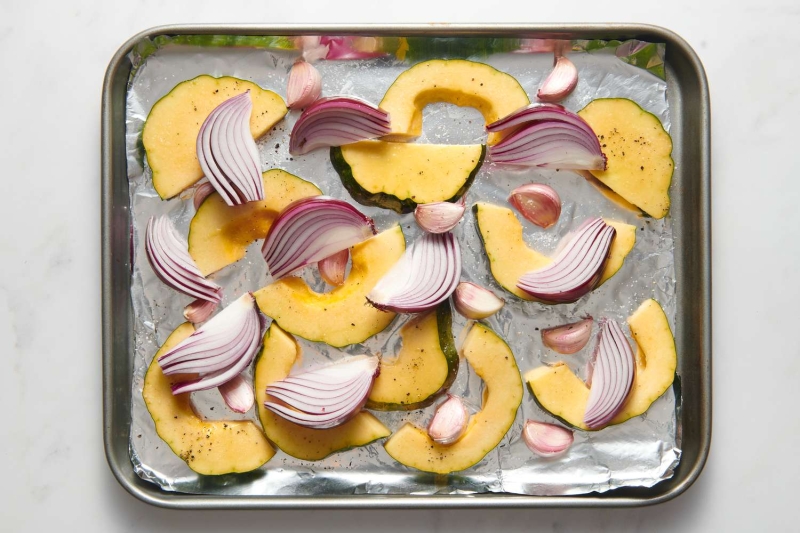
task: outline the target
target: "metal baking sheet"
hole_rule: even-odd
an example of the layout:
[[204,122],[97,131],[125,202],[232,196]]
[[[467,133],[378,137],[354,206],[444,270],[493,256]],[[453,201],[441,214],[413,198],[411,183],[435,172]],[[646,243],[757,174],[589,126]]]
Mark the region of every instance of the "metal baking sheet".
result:
[[[708,240],[703,238],[711,233],[686,235],[680,229],[680,219],[686,220],[687,215],[697,215],[702,227],[703,216],[707,225],[708,210],[700,210],[700,213],[687,213],[682,207],[688,183],[683,176],[703,176],[699,200],[692,205],[708,204],[708,172],[706,167],[693,174],[688,172],[682,156],[687,149],[700,149],[701,155],[694,163],[708,158],[707,146],[686,146],[682,135],[686,117],[681,107],[689,99],[683,95],[687,91],[675,91],[685,84],[691,90],[693,87],[671,71],[674,52],[687,52],[688,59],[695,59],[684,43],[675,36],[657,28],[638,28],[658,32],[650,35],[645,33],[618,33],[610,35],[601,31],[583,33],[577,29],[563,28],[564,32],[555,35],[544,28],[487,28],[488,27],[450,28],[446,32],[422,27],[393,27],[394,28],[360,27],[361,28],[315,27],[315,28],[199,27],[157,28],[134,38],[122,48],[109,68],[104,95],[104,378],[106,387],[106,447],[111,467],[124,486],[143,499],[162,505],[184,507],[291,507],[302,504],[303,497],[277,497],[260,496],[245,499],[236,496],[185,496],[163,493],[155,487],[143,487],[135,474],[131,477],[126,470],[132,470],[129,461],[119,459],[119,435],[124,433],[126,438],[130,427],[130,409],[122,421],[118,404],[127,403],[130,408],[129,394],[126,402],[121,401],[125,394],[114,394],[113,401],[108,396],[110,378],[116,391],[130,383],[132,340],[130,298],[119,297],[130,294],[129,260],[109,264],[112,258],[121,259],[129,250],[128,231],[123,243],[119,241],[119,226],[110,225],[120,223],[119,215],[123,215],[125,230],[129,227],[127,202],[117,203],[117,213],[108,200],[119,202],[118,188],[126,189],[124,147],[122,161],[110,161],[112,154],[109,151],[119,148],[109,139],[120,133],[113,129],[121,129],[124,140],[124,120],[119,121],[120,111],[124,118],[124,92],[131,66],[121,54],[147,39],[160,35],[224,34],[223,35],[291,35],[304,33],[355,34],[355,32],[369,35],[483,36],[483,37],[634,38],[667,43],[668,54],[666,67],[668,80],[669,103],[673,117],[672,135],[675,142],[676,172],[671,195],[674,203],[671,217],[675,225],[675,267],[678,290],[676,339],[679,351],[679,374],[683,379],[683,446],[685,448],[683,461],[672,480],[661,483],[650,489],[621,489],[602,495],[548,498],[506,495],[469,495],[471,506],[476,498],[486,502],[485,505],[565,505],[568,500],[572,505],[593,505],[593,498],[607,505],[650,503],[676,495],[699,473],[707,450],[708,431],[701,431],[695,442],[688,442],[693,429],[686,426],[688,419],[696,416],[697,412],[689,412],[690,405],[687,397],[688,380],[685,374],[688,367],[689,375],[696,373],[697,358],[689,363],[686,354],[708,353],[708,332],[693,339],[694,345],[682,351],[682,339],[685,338],[684,326],[686,326],[684,304],[689,302],[684,295],[686,277],[682,277],[684,265],[691,265],[690,279],[700,279],[706,285],[699,288],[707,295],[708,261],[700,261],[701,272],[695,262],[683,263],[688,247],[700,246],[699,254],[695,251],[693,257],[708,256]],[[327,503],[317,506],[359,506],[360,507],[376,504],[382,506],[408,506],[405,495],[403,501],[393,501],[396,498],[381,497],[379,503],[374,496],[332,496],[323,500]],[[701,67],[695,63],[695,84],[699,86],[693,95],[706,112],[697,116],[703,119],[699,132],[692,139],[707,142],[707,93]],[[415,500],[414,507],[433,506],[442,507],[465,506],[464,495],[446,495],[410,497]],[[128,346],[111,346],[111,340],[119,340],[119,335],[108,333],[111,319],[125,315],[127,328],[122,334],[129,343]],[[113,90],[114,78],[123,85],[122,106],[109,105],[109,91]],[[705,399],[705,412],[710,413],[709,396],[702,380],[708,380],[708,373],[698,372],[701,407]],[[645,494],[677,480],[683,482],[661,494]],[[684,474],[688,455],[693,453],[695,459],[688,473]],[[125,307],[112,310],[108,306],[112,299]],[[119,378],[119,367],[127,367],[128,378]],[[707,416],[697,418],[701,426],[709,427]],[[707,321],[708,305],[698,310],[703,312]],[[114,368],[109,363],[113,352]],[[127,440],[122,451],[127,455]],[[697,307],[697,298],[690,303]],[[108,424],[110,418],[117,423]],[[320,503],[318,496],[312,501]],[[121,360],[129,363],[127,365],[120,364]],[[690,223],[687,227],[698,226]],[[694,450],[700,442],[699,450]],[[121,173],[112,171],[121,169]],[[108,163],[117,165],[113,168]]]

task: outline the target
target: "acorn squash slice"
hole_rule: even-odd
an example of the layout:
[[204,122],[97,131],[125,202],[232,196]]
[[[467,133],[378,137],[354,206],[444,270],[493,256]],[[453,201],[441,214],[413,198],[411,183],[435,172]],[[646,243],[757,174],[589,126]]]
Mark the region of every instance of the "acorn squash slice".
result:
[[[190,394],[173,395],[171,391],[172,382],[177,381],[176,376],[165,376],[157,361],[160,356],[194,333],[194,327],[188,322],[177,327],[154,356],[145,376],[142,394],[148,410],[154,422],[157,433],[192,470],[202,475],[216,475],[247,472],[258,468],[274,456],[275,452],[258,426],[253,421],[217,421],[205,420],[196,414],[192,406]],[[186,379],[184,374],[180,379]]]
[[[431,60],[417,64],[400,74],[384,95],[379,107],[390,114],[391,122],[391,133],[382,139],[386,140],[406,142],[420,136],[422,132],[422,112],[425,106],[433,103],[444,102],[463,107],[473,107],[483,115],[487,125],[530,103],[528,95],[515,78],[486,64],[460,59],[446,60]],[[494,144],[502,138],[498,133],[488,135],[488,144]]]
[[154,188],[163,200],[173,197],[202,178],[203,173],[196,155],[196,140],[203,122],[216,107],[229,98],[250,90],[253,106],[250,122],[251,134],[257,139],[265,134],[286,115],[287,109],[283,99],[276,93],[263,89],[251,82],[232,77],[215,78],[207,75],[202,75],[177,85],[153,106],[144,125],[142,137],[148,163],[152,171]]
[[471,186],[485,157],[485,145],[451,145],[398,143],[378,141],[362,141],[352,144],[331,148],[331,160],[344,186],[355,200],[363,205],[374,206],[391,209],[399,213],[412,212],[418,204],[458,200]]
[[396,357],[392,361],[382,357],[379,375],[375,380],[367,402],[367,408],[379,410],[408,410],[419,409],[429,405],[441,394],[447,390],[455,379],[458,371],[459,357],[454,344],[452,332],[452,318],[449,299],[441,304],[434,310],[411,320],[401,330],[402,346]]
[[[473,207],[480,236],[485,248],[493,277],[506,290],[523,299],[539,301],[517,287],[517,282],[522,275],[530,271],[542,268],[552,262],[551,258],[536,251],[527,246],[522,235],[523,228],[516,216],[510,209],[478,201]],[[636,227],[625,223],[608,220],[604,221],[616,229],[616,234],[611,245],[608,259],[598,287],[616,273],[622,266],[625,258],[635,245]]]
[[332,346],[339,347],[361,342],[381,331],[394,319],[395,313],[381,311],[367,304],[366,296],[377,283],[401,257],[405,250],[405,240],[400,226],[395,226],[351,248],[351,270],[345,282],[328,293],[316,293],[299,277],[288,277],[277,281],[257,291],[255,297],[262,312],[276,321],[285,331],[313,341],[324,342]]
[[[659,304],[654,299],[648,299],[627,319],[631,332],[638,346],[634,379],[630,393],[622,409],[608,425],[619,424],[644,413],[673,383],[677,366],[677,357],[674,340],[667,318]],[[590,389],[563,362],[553,367],[543,366],[527,372],[525,378],[538,404],[564,423],[583,430],[589,430],[583,422],[585,410],[588,403]]]
[[659,119],[631,100],[622,98],[595,99],[578,113],[592,128],[600,141],[602,149],[607,158],[607,166],[605,171],[591,170],[591,174],[623,198],[658,220],[668,213],[670,205],[669,190],[674,169],[674,162],[671,156],[673,146],[671,137],[664,129]]
[[256,401],[261,424],[268,438],[285,453],[299,459],[312,461],[322,459],[333,453],[368,444],[378,439],[388,436],[392,432],[370,413],[362,411],[340,426],[326,429],[314,429],[301,426],[287,420],[267,409],[264,404],[267,399],[266,389],[269,384],[286,378],[300,355],[300,348],[295,339],[273,323],[265,335],[262,350],[257,358],[254,374],[254,382]]
[[264,238],[273,222],[284,208],[294,201],[302,198],[323,194],[315,185],[280,169],[273,169],[263,173],[262,179],[266,200],[229,207],[216,191],[202,202],[190,223],[188,240],[189,252],[203,275],[207,276],[212,273],[243,258],[249,245],[256,240]]
[[384,446],[388,454],[404,465],[423,471],[444,474],[466,469],[478,463],[499,444],[514,422],[523,394],[522,383],[513,353],[506,343],[485,325],[475,324],[469,332],[462,347],[463,355],[478,376],[484,381],[485,386],[482,410],[471,417],[465,434],[453,444],[445,446],[434,442],[425,430],[409,424],[403,426],[387,440]]

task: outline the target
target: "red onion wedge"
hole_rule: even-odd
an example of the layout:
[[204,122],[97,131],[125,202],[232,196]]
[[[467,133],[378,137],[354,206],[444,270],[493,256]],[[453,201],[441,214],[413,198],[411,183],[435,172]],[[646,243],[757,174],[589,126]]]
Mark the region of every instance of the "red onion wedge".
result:
[[376,285],[367,296],[368,301],[379,310],[403,313],[418,313],[434,307],[446,299],[456,290],[461,273],[461,257],[460,246],[453,234],[448,232],[440,234],[427,233],[418,239],[407,249],[402,257]]
[[233,411],[239,413],[245,413],[253,407],[255,401],[253,385],[249,382],[240,374],[236,376],[231,380],[219,386],[218,389],[222,396],[227,406]]
[[615,235],[615,229],[600,218],[592,218],[584,222],[572,236],[568,238],[565,245],[555,258],[552,263],[538,270],[526,273],[518,280],[517,287],[539,300],[554,303],[567,303],[575,301],[595,288],[601,279],[603,269],[608,258],[611,244]]
[[447,445],[452,444],[461,438],[465,432],[469,421],[469,413],[460,398],[448,394],[448,399],[437,407],[433,417],[430,422],[427,429],[428,435],[436,442],[443,445]]
[[557,222],[561,212],[561,200],[555,189],[543,184],[531,183],[519,187],[513,190],[508,199],[512,206],[529,221],[544,229],[549,228]]
[[321,276],[326,283],[335,286],[339,286],[343,284],[345,279],[346,269],[350,254],[349,249],[345,249],[325,258],[318,262],[318,268]]
[[580,321],[545,329],[541,332],[544,345],[552,349],[558,353],[568,355],[576,353],[585,347],[590,337],[592,328],[593,321],[592,317],[588,317]]
[[489,148],[490,157],[495,163],[519,166],[535,166],[549,168],[584,170],[603,170],[606,166],[606,160],[594,131],[582,118],[559,105],[545,103],[529,105],[487,126],[487,131],[492,132],[511,130],[510,134],[498,143]]
[[456,202],[437,202],[417,205],[414,212],[415,219],[418,225],[424,230],[431,233],[443,233],[452,230],[462,218],[466,208],[465,203],[465,197],[463,196]]
[[221,300],[221,287],[212,281],[205,279],[189,254],[187,242],[180,235],[166,216],[150,217],[147,225],[145,235],[145,248],[148,259],[155,273],[165,284],[182,293],[200,300],[204,300],[212,303],[216,306]]
[[377,357],[363,356],[353,356],[329,365],[323,366],[293,375],[269,385],[265,391],[272,399],[264,403],[266,407],[278,415],[298,425],[318,429],[330,428],[344,423],[360,411],[365,404],[374,380],[379,372],[379,361]]
[[537,93],[537,98],[545,102],[557,102],[567,97],[576,87],[578,80],[578,71],[574,64],[565,56],[556,55],[553,69],[541,85]]
[[265,320],[256,307],[255,300],[251,293],[246,293],[198,329],[189,337],[161,356],[158,361],[165,375],[192,373],[200,374],[199,378],[174,384],[172,388],[173,394],[216,388],[231,380],[243,371],[251,362],[260,344],[265,326]]
[[563,427],[548,423],[538,422],[531,420],[527,420],[524,426],[522,435],[526,444],[531,451],[543,457],[554,457],[563,454],[572,444],[574,440],[573,432]]
[[623,406],[631,389],[634,377],[635,364],[633,351],[619,324],[614,319],[607,319],[601,323],[597,344],[590,369],[589,383],[591,388],[588,402],[583,422],[591,429],[602,427],[612,420]]
[[213,110],[203,123],[197,137],[197,156],[205,176],[227,205],[231,206],[264,199],[264,195],[259,152],[250,130],[250,120],[252,109],[252,101],[248,90],[225,101]]
[[339,146],[386,135],[390,132],[389,114],[370,103],[357,98],[340,96],[319,99],[305,109],[293,127],[290,138],[290,154],[301,155],[320,147]]
[[262,253],[272,277],[276,280],[286,276],[308,264],[315,263],[365,240],[376,233],[373,221],[346,202],[326,196],[317,196],[298,200],[288,205],[276,219],[270,228],[262,248]]

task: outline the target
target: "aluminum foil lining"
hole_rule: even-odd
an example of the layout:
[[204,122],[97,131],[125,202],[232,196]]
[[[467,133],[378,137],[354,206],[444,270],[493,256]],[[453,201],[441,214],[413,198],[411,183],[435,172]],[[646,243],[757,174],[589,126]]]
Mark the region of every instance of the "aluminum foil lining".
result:
[[[296,50],[166,44],[152,50],[135,70],[129,85],[126,114],[128,173],[134,236],[134,256],[132,290],[135,341],[134,360],[120,360],[116,364],[133,364],[130,454],[137,475],[169,491],[205,494],[272,495],[513,493],[535,495],[574,495],[629,486],[648,487],[670,477],[680,458],[680,428],[675,395],[671,387],[644,415],[597,432],[576,431],[574,446],[562,457],[545,459],[530,453],[520,435],[525,420],[554,421],[538,407],[527,389],[513,426],[497,448],[470,469],[443,477],[422,473],[398,464],[385,452],[381,442],[336,454],[317,462],[300,461],[280,452],[260,469],[247,474],[204,476],[194,473],[158,436],[141,395],[144,373],[157,348],[183,320],[182,309],[190,300],[162,284],[152,271],[144,253],[143,230],[150,215],[167,214],[185,236],[194,211],[190,189],[178,198],[162,202],[154,191],[140,140],[143,124],[153,104],[180,82],[202,74],[236,76],[284,95],[289,71],[298,54]],[[647,298],[653,297],[664,307],[674,331],[676,302],[671,219],[646,219],[614,204],[580,176],[570,172],[542,170],[508,171],[486,162],[466,197],[468,205],[480,200],[504,205],[511,189],[528,182],[547,183],[556,189],[564,202],[560,221],[545,231],[522,219],[527,244],[543,252],[553,252],[559,240],[588,216],[601,216],[638,226],[636,245],[619,272],[600,288],[573,304],[548,306],[519,300],[506,292],[492,279],[471,210],[455,230],[463,250],[463,278],[483,285],[506,297],[507,305],[487,323],[511,345],[521,372],[562,359],[583,378],[594,342],[574,356],[560,356],[542,346],[540,330],[588,315],[613,317],[622,323]],[[588,47],[584,45],[569,55],[581,74],[576,90],[562,103],[575,112],[599,97],[629,97],[670,127],[665,80],[616,56],[613,47]],[[323,95],[355,95],[377,103],[393,81],[411,63],[392,56],[368,60],[320,61],[315,64],[323,76]],[[316,184],[324,193],[352,201],[332,167],[327,150],[317,150],[305,156],[293,157],[288,154],[288,136],[299,112],[292,112],[258,143],[263,169],[282,168]],[[422,143],[460,144],[485,142],[482,117],[476,110],[438,103],[425,108]],[[552,53],[491,53],[478,59],[512,75],[533,96],[552,66]],[[257,290],[267,278],[259,243],[251,245],[245,258],[213,276],[224,288],[226,305],[243,292]],[[410,317],[400,316],[383,332],[361,344],[343,349],[347,353],[394,354],[399,347],[398,331]],[[192,395],[198,411],[209,419],[250,419],[259,422],[255,412],[238,415],[228,410],[215,389]],[[383,229],[400,222],[408,244],[421,233],[411,216],[355,204]],[[480,407],[482,382],[463,360],[451,392],[464,397],[474,410]],[[406,422],[425,424],[435,407],[417,411],[373,413],[394,431]],[[341,351],[300,339],[305,365],[340,357]],[[454,313],[453,334],[460,338],[467,321]],[[324,285],[309,268],[303,278],[321,291]]]

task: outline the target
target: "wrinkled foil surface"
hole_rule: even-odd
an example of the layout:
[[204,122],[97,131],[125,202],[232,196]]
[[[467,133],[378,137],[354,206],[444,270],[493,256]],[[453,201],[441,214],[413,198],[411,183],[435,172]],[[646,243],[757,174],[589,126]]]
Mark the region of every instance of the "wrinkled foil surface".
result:
[[[147,262],[143,242],[145,224],[151,215],[168,214],[184,236],[193,215],[192,188],[174,200],[161,201],[153,188],[141,141],[142,126],[153,104],[180,82],[202,74],[244,78],[284,96],[289,69],[299,55],[286,38],[275,38],[272,47],[216,46],[164,42],[143,54],[131,54],[136,67],[129,84],[126,116],[128,165],[134,253],[132,288],[135,342],[130,455],[137,475],[167,490],[201,494],[288,495],[510,493],[536,495],[574,495],[629,486],[649,487],[671,476],[680,458],[679,404],[672,387],[642,416],[596,432],[576,431],[574,444],[565,456],[545,459],[531,453],[520,436],[525,420],[555,421],[536,405],[527,386],[515,422],[500,444],[473,468],[444,477],[422,473],[397,463],[385,452],[381,441],[315,462],[300,461],[280,452],[259,470],[245,474],[202,476],[193,472],[158,436],[142,398],[143,377],[156,349],[183,320],[182,309],[191,300],[160,283]],[[620,271],[601,287],[575,303],[549,306],[521,300],[506,292],[492,279],[471,209],[454,231],[462,244],[463,279],[486,286],[506,299],[505,308],[485,321],[510,344],[521,372],[562,359],[584,379],[594,339],[577,355],[561,356],[542,345],[540,329],[590,316],[614,318],[622,323],[645,299],[653,297],[664,307],[674,332],[676,302],[671,218],[656,220],[640,216],[613,203],[585,179],[571,172],[533,169],[509,171],[485,162],[467,196],[467,206],[481,200],[508,207],[506,199],[511,189],[528,182],[546,183],[556,189],[564,202],[558,224],[544,231],[521,218],[527,243],[545,254],[554,251],[560,239],[589,216],[600,216],[637,225],[637,242]],[[581,74],[577,88],[562,104],[576,112],[597,97],[629,97],[660,119],[668,131],[670,123],[665,82],[658,69],[664,46],[625,42],[627,57],[614,47],[577,41],[570,56]],[[343,187],[324,148],[298,158],[288,155],[288,135],[300,112],[293,111],[258,143],[263,170],[279,167],[314,183],[326,194],[352,201],[361,211],[373,217],[379,230],[400,222],[408,243],[421,234],[412,216],[356,204]],[[319,61],[315,64],[323,76],[323,95],[354,95],[378,103],[395,78],[414,62],[391,56],[367,60]],[[421,143],[457,144],[486,143],[482,117],[476,110],[437,103],[425,108]],[[478,53],[473,58],[513,75],[532,97],[552,66],[552,53],[503,53]],[[224,305],[264,285],[267,276],[259,241],[251,245],[245,258],[212,276],[224,289]],[[300,339],[305,366],[340,357],[342,352],[394,355],[399,348],[398,332],[410,317],[399,315],[387,329],[363,343],[339,350]],[[198,413],[210,419],[259,419],[253,410],[241,416],[227,409],[216,389],[192,394]],[[473,412],[480,407],[482,383],[463,358],[451,392],[464,397]],[[393,431],[406,421],[425,425],[436,406],[409,412],[373,412]],[[469,323],[454,311],[453,334],[459,344]],[[312,267],[302,275],[317,291],[326,288]]]

